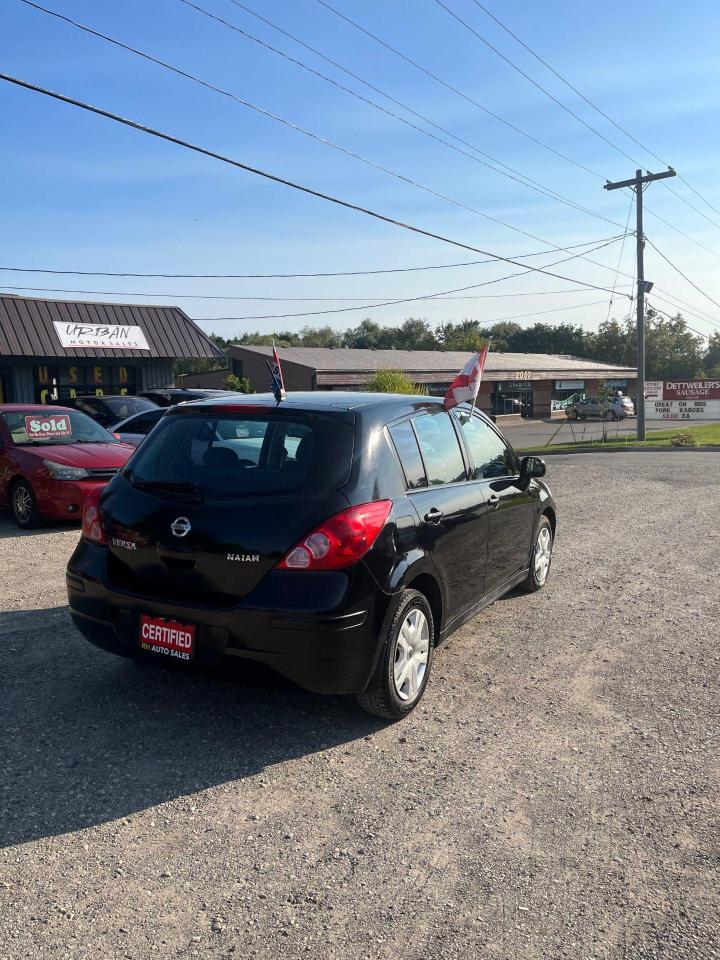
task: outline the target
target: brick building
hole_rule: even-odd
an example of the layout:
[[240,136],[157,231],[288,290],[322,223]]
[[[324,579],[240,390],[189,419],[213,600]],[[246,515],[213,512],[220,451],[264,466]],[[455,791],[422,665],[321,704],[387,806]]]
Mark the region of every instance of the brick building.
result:
[[[544,417],[550,414],[553,404],[577,393],[590,396],[598,390],[599,381],[634,397],[636,389],[636,369],[572,357],[543,354],[501,353],[490,351],[477,405],[484,411],[492,414],[520,413],[529,417]],[[363,390],[375,372],[382,369],[402,370],[414,382],[423,386],[433,395],[442,395],[469,357],[467,352],[387,350],[297,347],[279,348],[278,352],[282,363],[286,389],[291,390]],[[231,345],[229,349],[230,371],[240,377],[247,377],[256,392],[265,392],[270,388],[267,364],[272,352],[271,346]]]

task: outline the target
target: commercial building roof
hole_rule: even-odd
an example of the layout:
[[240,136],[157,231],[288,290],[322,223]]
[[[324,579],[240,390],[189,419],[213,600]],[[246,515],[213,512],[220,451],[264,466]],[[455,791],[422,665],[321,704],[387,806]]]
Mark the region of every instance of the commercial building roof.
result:
[[[312,368],[317,371],[317,384],[333,382],[353,383],[363,376],[381,369],[400,369],[419,382],[452,379],[470,357],[470,352],[458,351],[432,351],[388,350],[298,347],[278,347],[279,359]],[[504,353],[491,350],[488,356],[484,378],[492,380],[513,380],[520,374],[531,374],[531,379],[575,378],[636,377],[636,369],[569,356],[532,353]],[[270,357],[273,347],[237,344],[232,348],[252,351]]]
[[[0,357],[69,358],[109,358],[128,357],[166,359],[219,358],[223,355],[213,342],[181,309],[171,306],[141,305],[63,301],[4,295],[0,297]],[[141,328],[149,346],[148,350],[93,347],[71,348],[62,346],[53,322],[73,325],[102,327],[108,325],[137,326]]]

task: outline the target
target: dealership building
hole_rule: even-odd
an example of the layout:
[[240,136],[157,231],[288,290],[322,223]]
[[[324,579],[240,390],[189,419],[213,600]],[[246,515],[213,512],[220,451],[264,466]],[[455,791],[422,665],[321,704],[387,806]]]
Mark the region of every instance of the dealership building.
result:
[[[545,417],[561,402],[574,394],[593,395],[599,388],[601,380],[607,388],[634,396],[637,383],[637,369],[571,357],[546,354],[504,353],[490,350],[477,402],[483,411],[497,415],[516,413],[529,417]],[[422,385],[431,395],[444,395],[453,379],[468,360],[469,352],[457,352],[294,347],[279,347],[278,352],[282,365],[286,390],[362,390],[376,371],[384,369],[402,370],[415,384]],[[270,378],[267,365],[272,353],[271,346],[231,345],[229,349],[230,372],[248,379],[254,390],[263,392],[269,389]],[[184,381],[187,386],[195,385],[195,378],[188,376]]]
[[178,307],[60,301],[4,295],[0,297],[0,402],[40,403],[53,399],[62,400],[77,396],[112,394],[133,394],[149,388],[173,385],[173,362],[178,359],[222,358],[222,354],[208,336]]

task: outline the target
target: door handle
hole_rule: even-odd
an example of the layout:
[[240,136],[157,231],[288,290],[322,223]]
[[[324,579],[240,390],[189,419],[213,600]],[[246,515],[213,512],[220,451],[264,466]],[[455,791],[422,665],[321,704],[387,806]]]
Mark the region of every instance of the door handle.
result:
[[497,509],[500,503],[500,499],[497,495],[493,494],[488,498],[488,505],[492,510]]
[[431,523],[437,523],[444,515],[443,511],[434,507],[424,515],[424,521]]

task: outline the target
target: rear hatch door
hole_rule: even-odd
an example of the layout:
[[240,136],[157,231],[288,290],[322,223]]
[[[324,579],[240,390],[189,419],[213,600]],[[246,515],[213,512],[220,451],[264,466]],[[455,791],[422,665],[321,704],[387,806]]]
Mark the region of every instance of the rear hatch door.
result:
[[299,538],[329,516],[346,508],[349,502],[341,490],[350,474],[354,435],[354,415],[343,412],[329,414],[270,408],[215,411],[211,408],[198,408],[167,416],[140,447],[121,476],[111,483],[100,507],[110,553],[109,575],[116,584],[142,594],[181,601],[231,604],[249,594]]

